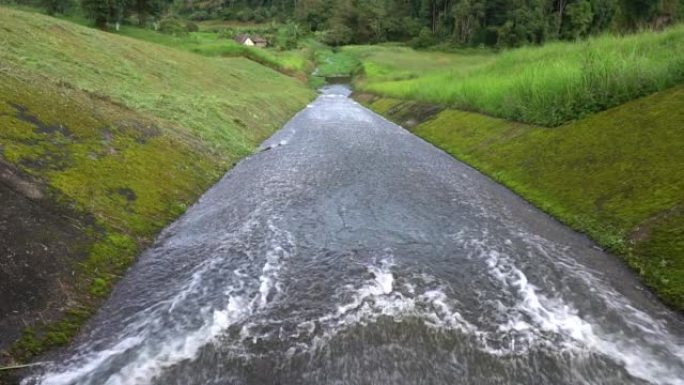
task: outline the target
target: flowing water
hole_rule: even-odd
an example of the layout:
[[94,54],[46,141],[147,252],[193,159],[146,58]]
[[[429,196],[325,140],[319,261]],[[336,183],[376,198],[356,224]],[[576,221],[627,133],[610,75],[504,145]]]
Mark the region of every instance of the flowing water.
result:
[[183,384],[647,384],[684,385],[684,323],[681,316],[668,311],[648,294],[620,262],[472,169],[352,101],[343,86],[331,87],[262,146],[261,151],[241,162],[179,220],[164,231],[155,245],[144,253],[73,346],[44,371],[25,379],[24,384]]

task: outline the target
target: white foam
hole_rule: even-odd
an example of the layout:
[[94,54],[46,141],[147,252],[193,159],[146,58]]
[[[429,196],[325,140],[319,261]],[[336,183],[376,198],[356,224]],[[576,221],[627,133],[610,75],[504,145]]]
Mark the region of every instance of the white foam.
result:
[[[352,296],[351,300],[337,307],[336,311],[318,318],[314,323],[323,329],[321,334],[314,336],[311,345],[306,345],[304,350],[321,348],[332,338],[341,331],[355,326],[376,322],[380,316],[390,317],[397,321],[401,321],[407,317],[414,317],[423,318],[428,326],[439,328],[459,329],[465,331],[471,331],[475,329],[460,314],[449,305],[447,296],[442,288],[436,287],[418,294],[419,289],[414,284],[406,283],[399,286],[404,291],[398,291],[395,285],[396,279],[392,271],[394,264],[393,256],[389,254],[377,263],[366,266],[371,277],[359,287],[349,286]],[[415,279],[426,278],[430,283],[435,280],[431,277],[421,277]],[[302,344],[298,344],[295,350],[303,350]],[[318,329],[311,329],[311,335]]]
[[[278,274],[284,261],[291,254],[286,250],[295,246],[290,234],[279,229],[272,222],[268,222],[269,236],[265,241],[267,246],[266,261],[258,278],[259,290],[251,295],[237,293],[242,291],[249,277],[238,269],[233,272],[238,282],[226,288],[227,305],[222,310],[206,307],[199,310],[203,324],[193,330],[188,331],[183,324],[183,315],[179,314],[171,327],[162,325],[154,311],[161,309],[170,314],[193,293],[200,290],[204,274],[223,261],[219,257],[199,265],[181,291],[169,300],[160,304],[153,309],[147,309],[152,313],[139,318],[138,324],[128,326],[128,331],[135,331],[137,335],[125,337],[111,348],[86,354],[76,358],[64,370],[46,373],[37,379],[42,385],[60,385],[76,383],[83,383],[111,385],[129,385],[146,384],[159,375],[166,369],[183,361],[195,358],[202,348],[218,340],[231,325],[245,321],[258,310],[267,306],[272,293],[281,291]],[[127,356],[125,365],[107,378],[100,371],[118,358]]]
[[[511,346],[526,351],[533,347],[544,346],[557,350],[562,349],[577,353],[588,351],[597,352],[621,364],[630,375],[657,384],[684,385],[683,371],[662,362],[657,350],[664,350],[684,361],[684,349],[670,342],[676,339],[664,330],[654,330],[652,324],[658,324],[651,319],[650,325],[639,329],[645,336],[657,331],[659,340],[655,348],[641,344],[639,340],[630,339],[623,334],[613,335],[603,332],[601,327],[579,316],[577,310],[559,297],[550,297],[541,293],[540,289],[529,282],[526,276],[509,258],[495,250],[488,250],[487,262],[491,275],[508,288],[518,295],[520,299],[511,307],[503,310],[508,318],[506,323],[500,325],[498,331],[504,334],[516,331],[515,344]],[[494,354],[515,353],[515,351],[504,352],[500,348],[488,350]],[[651,317],[639,312],[640,321],[647,321]],[[628,318],[632,315],[628,308],[622,313]],[[562,337],[560,347],[557,337]],[[617,293],[610,293],[618,298]],[[595,285],[601,285],[597,282],[591,283]]]
[[122,354],[140,344],[144,340],[139,337],[129,337],[118,343],[114,347],[102,351],[90,357],[86,364],[75,369],[60,373],[49,373],[43,376],[41,384],[48,385],[57,385],[70,384],[80,380],[86,379],[105,362],[109,360],[112,356],[116,356]]
[[195,357],[200,349],[213,341],[231,325],[247,316],[250,312],[248,307],[244,305],[246,301],[243,297],[231,297],[227,309],[213,312],[211,317],[200,329],[163,344],[155,349],[150,347],[139,353],[139,357],[124,367],[106,381],[104,385],[128,385],[145,384],[163,372],[163,370],[187,359]]
[[[620,308],[630,325],[640,330],[648,344],[641,344],[642,340],[628,338],[622,334],[613,335],[603,330],[598,322],[582,317],[579,312],[558,294],[543,290],[531,283],[525,274],[503,250],[489,249],[487,239],[488,233],[472,239],[460,232],[453,236],[472,251],[470,258],[484,258],[489,276],[498,283],[507,300],[486,304],[495,308],[498,325],[488,328],[476,325],[463,318],[461,304],[447,295],[446,284],[431,276],[423,274],[411,277],[411,283],[399,281],[394,272],[395,262],[391,252],[366,266],[368,279],[358,285],[349,285],[343,288],[349,300],[337,306],[331,313],[312,319],[301,320],[292,331],[285,332],[280,328],[280,338],[291,342],[286,354],[291,355],[301,351],[320,348],[341,331],[356,326],[371,323],[384,316],[400,321],[408,317],[421,318],[427,326],[444,331],[455,331],[472,337],[481,350],[496,356],[525,355],[533,348],[585,357],[590,353],[598,353],[623,366],[629,374],[655,384],[684,385],[681,365],[668,366],[667,361],[661,360],[661,354],[684,359],[684,348],[657,322],[647,315],[631,307],[616,293],[610,293],[597,282],[592,282],[598,295],[609,293],[615,298],[611,304]],[[230,298],[224,310],[205,309],[207,321],[195,331],[182,333],[152,346],[146,344],[146,334],[128,337],[112,348],[95,354],[63,373],[52,373],[43,380],[42,384],[53,385],[87,381],[108,359],[132,352],[138,355],[105,383],[109,385],[126,385],[142,383],[181,361],[194,358],[202,347],[217,340],[231,324],[243,323],[240,333],[241,341],[257,341],[256,333],[273,320],[249,318],[268,306],[281,293],[280,274],[288,257],[294,253],[294,239],[269,222],[270,239],[265,240],[268,248],[258,281],[258,290],[249,295],[238,295],[245,283],[239,283],[227,289],[226,294]],[[186,292],[195,291],[202,275],[194,274],[187,288],[171,301],[168,311],[173,311],[179,301],[185,300]],[[255,279],[236,269],[234,275],[244,280]]]

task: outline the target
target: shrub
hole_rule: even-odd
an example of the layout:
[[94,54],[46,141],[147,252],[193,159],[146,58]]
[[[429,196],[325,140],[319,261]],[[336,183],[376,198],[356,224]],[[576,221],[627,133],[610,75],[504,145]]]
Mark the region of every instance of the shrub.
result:
[[186,23],[186,31],[189,32],[198,32],[199,30],[199,25],[196,23],[190,21]]
[[410,43],[413,48],[426,48],[431,46],[435,44],[435,40],[434,36],[432,32],[428,27],[424,27],[416,38],[412,39]]
[[343,45],[350,43],[353,37],[353,32],[350,28],[343,24],[337,24],[324,33],[323,42],[330,45],[334,46],[338,46]]
[[186,24],[182,20],[175,18],[166,18],[161,20],[159,24],[159,32],[166,34],[177,36],[186,35],[188,32]]
[[237,13],[237,18],[238,20],[243,22],[252,21],[254,18],[254,13],[250,10],[252,9],[243,9]]
[[232,39],[238,34],[237,31],[231,28],[224,28],[218,33],[218,37],[221,39]]
[[231,20],[235,19],[237,15],[236,14],[232,8],[225,8],[220,12],[219,16],[223,19],[226,20]]
[[211,15],[206,11],[202,10],[192,13],[188,18],[191,20],[198,21],[202,21],[207,20],[211,18]]
[[264,8],[259,8],[254,11],[253,17],[253,21],[260,23],[264,22],[268,17],[267,12]]

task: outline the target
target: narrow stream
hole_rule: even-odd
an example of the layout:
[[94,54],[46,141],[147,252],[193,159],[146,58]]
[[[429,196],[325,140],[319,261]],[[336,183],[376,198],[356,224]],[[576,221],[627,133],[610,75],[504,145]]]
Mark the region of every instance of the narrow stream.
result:
[[119,284],[111,298],[70,349],[44,371],[24,380],[24,384],[64,385],[69,384],[270,384],[593,384],[684,384],[684,320],[658,303],[617,259],[600,251],[586,238],[569,230],[481,174],[349,99],[346,87],[332,86],[262,146],[262,151],[241,162],[160,237]]

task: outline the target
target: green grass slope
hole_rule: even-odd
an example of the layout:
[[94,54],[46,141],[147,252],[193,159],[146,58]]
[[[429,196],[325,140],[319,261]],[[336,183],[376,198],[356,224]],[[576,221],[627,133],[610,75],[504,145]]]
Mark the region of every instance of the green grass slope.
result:
[[269,122],[300,107],[313,94],[294,80],[243,58],[207,58],[133,39],[116,36],[51,18],[0,7],[0,27],[3,33],[0,42],[0,60],[2,64],[40,73],[100,96],[111,98],[130,108],[151,113],[160,118],[170,120],[190,129],[193,134],[214,145],[217,150],[232,150],[245,155],[252,144],[277,127]]
[[[158,32],[148,28],[126,24],[122,25],[119,30],[108,30],[113,34],[129,37],[211,57],[244,57],[288,75],[306,79],[313,68],[313,63],[308,59],[309,53],[304,49],[281,50],[270,48],[266,49],[245,46],[237,43],[225,29],[230,28],[232,32],[240,32],[251,33],[259,29],[269,30],[275,28],[270,24],[248,24],[241,26],[236,26],[227,21],[217,20],[209,20],[201,23],[200,31],[175,34]],[[88,19],[80,10],[65,14],[58,14],[53,17],[88,27],[93,27],[93,21]],[[44,7],[25,5],[11,4],[5,6],[12,9],[31,13],[48,14]]]
[[174,219],[236,161],[254,150],[256,146],[313,98],[314,94],[305,84],[248,60],[239,58],[210,58],[146,42],[102,32],[45,16],[0,7],[0,159],[42,183],[52,205],[67,208],[89,219],[76,225],[92,242],[84,258],[74,262],[69,275],[59,277],[62,291],[24,319],[30,325],[4,356],[8,360],[26,360],[50,347],[67,342],[141,250],[152,241],[157,232]]
[[[684,309],[684,150],[684,85],[656,94],[554,129],[515,123],[478,114],[450,109],[444,110],[415,128],[413,132],[504,184],[529,201],[572,227],[589,235],[601,245],[624,258],[662,299],[680,310]],[[418,108],[417,103],[388,99],[379,99],[370,104],[371,108],[390,117],[405,116],[407,111]]]
[[462,50],[457,53],[451,53],[435,51],[418,51],[408,47],[397,45],[358,45],[342,47],[342,52],[355,57],[361,62],[363,76],[356,80],[356,86],[362,89],[373,86],[377,83],[405,80],[417,79],[432,75],[443,75],[447,73],[454,77],[463,77],[474,70],[492,62],[496,56],[491,51],[476,49]]
[[[368,78],[358,84],[362,90],[397,98],[418,100],[449,105],[459,109],[479,112],[506,119],[548,126],[554,126],[598,112],[679,84],[684,80],[684,24],[659,32],[646,32],[624,36],[602,36],[572,43],[562,42],[547,44],[541,47],[524,47],[489,56],[471,52],[450,55],[431,53],[422,57],[406,49],[402,52],[369,54],[364,62]],[[453,65],[442,69],[436,68],[436,56]],[[413,78],[404,76],[406,72],[413,74]]]
[[305,79],[312,70],[313,65],[307,58],[306,50],[292,50],[284,51],[268,48],[260,48],[244,46],[236,42],[231,38],[220,33],[211,31],[193,32],[180,36],[174,36],[132,26],[123,26],[117,34],[188,51],[211,57],[244,57],[284,73],[298,76]]

